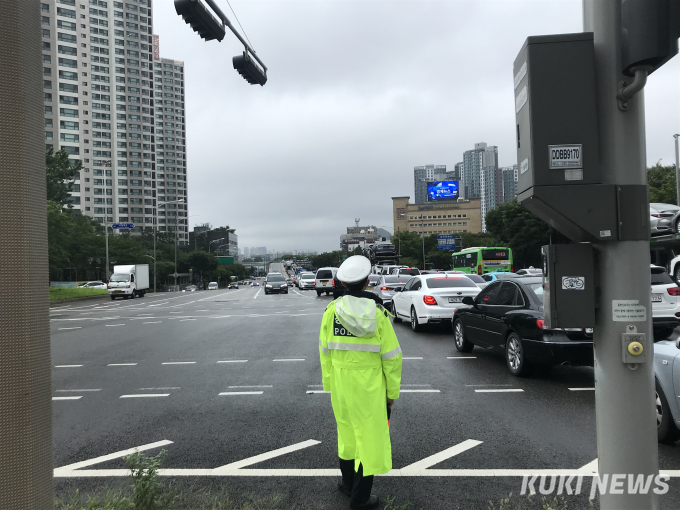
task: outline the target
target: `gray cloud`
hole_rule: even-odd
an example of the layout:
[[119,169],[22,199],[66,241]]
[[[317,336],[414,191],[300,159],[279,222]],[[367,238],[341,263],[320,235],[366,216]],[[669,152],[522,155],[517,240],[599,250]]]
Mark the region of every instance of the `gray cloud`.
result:
[[[269,82],[263,87],[248,85],[232,68],[231,57],[243,51],[238,41],[229,32],[222,43],[205,42],[178,17],[170,0],[156,0],[154,19],[162,56],[185,61],[189,183],[191,224],[208,221],[215,226],[228,224],[238,230],[240,246],[265,246],[276,249],[337,250],[340,234],[359,216],[364,224],[391,225],[391,196],[413,195],[413,166],[434,163],[452,167],[475,142],[484,141],[498,146],[501,166],[516,163],[512,63],[527,35],[582,31],[581,1],[510,0],[500,1],[230,1],[256,49],[268,68]],[[673,133],[680,132],[680,59],[675,58],[651,77],[646,89],[647,155],[650,166],[662,157],[664,165],[674,162]],[[225,1],[217,2],[235,23]]]

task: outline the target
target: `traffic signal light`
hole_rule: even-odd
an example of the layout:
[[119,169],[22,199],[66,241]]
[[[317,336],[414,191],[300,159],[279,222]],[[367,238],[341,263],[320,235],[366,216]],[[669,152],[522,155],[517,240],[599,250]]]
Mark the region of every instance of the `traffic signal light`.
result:
[[190,25],[194,31],[198,32],[200,36],[207,41],[215,39],[221,41],[225,35],[225,29],[223,25],[210,11],[203,3],[202,0],[175,0],[174,2],[176,13],[182,17],[186,23]]
[[245,50],[242,55],[233,57],[233,66],[249,84],[260,84],[262,87],[267,81],[266,72]]

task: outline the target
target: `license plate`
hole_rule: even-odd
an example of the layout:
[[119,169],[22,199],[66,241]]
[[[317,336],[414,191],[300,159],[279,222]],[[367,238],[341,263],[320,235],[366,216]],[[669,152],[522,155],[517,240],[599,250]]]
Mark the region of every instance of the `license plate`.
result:
[[449,297],[448,300],[449,303],[458,303],[462,302],[462,297]]
[[662,302],[662,294],[652,294],[652,302]]

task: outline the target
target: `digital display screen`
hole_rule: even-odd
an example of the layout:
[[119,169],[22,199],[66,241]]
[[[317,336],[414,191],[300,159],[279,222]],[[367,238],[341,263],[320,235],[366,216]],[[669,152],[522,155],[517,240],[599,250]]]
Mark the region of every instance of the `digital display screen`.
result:
[[427,195],[428,201],[431,201],[445,199],[457,199],[459,196],[459,181],[436,181],[427,183]]

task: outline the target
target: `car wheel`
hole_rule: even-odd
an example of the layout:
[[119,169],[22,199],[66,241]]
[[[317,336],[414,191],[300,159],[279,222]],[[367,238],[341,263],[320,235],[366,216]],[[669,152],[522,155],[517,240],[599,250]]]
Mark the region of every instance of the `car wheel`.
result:
[[116,297],[112,295],[110,296],[112,301],[113,299],[115,302]]
[[656,402],[657,433],[659,442],[670,443],[677,441],[680,437],[680,432],[674,422],[667,400],[658,381],[655,381],[656,389],[656,394],[655,398]]
[[393,316],[393,322],[396,323],[401,323],[402,321],[402,319],[398,317],[395,305],[393,300],[391,307],[391,312]]
[[325,296],[329,296],[330,294],[331,293],[327,291],[325,294],[327,295]]
[[653,331],[653,334],[655,341],[665,340],[670,338],[675,329],[676,328],[668,327],[666,328],[659,329]]
[[508,337],[506,343],[506,361],[508,368],[513,375],[518,376],[524,376],[528,374],[529,368],[528,364],[525,359],[525,355],[521,340],[515,333],[511,333]]
[[472,351],[474,347],[472,343],[466,339],[463,325],[461,319],[456,319],[453,326],[454,333],[454,337],[456,349],[460,352],[468,353]]
[[414,332],[417,332],[422,331],[423,327],[418,321],[417,314],[414,307],[412,307],[411,310],[411,327]]
[[317,296],[320,297],[322,293],[322,291],[317,290],[316,293],[317,291]]

